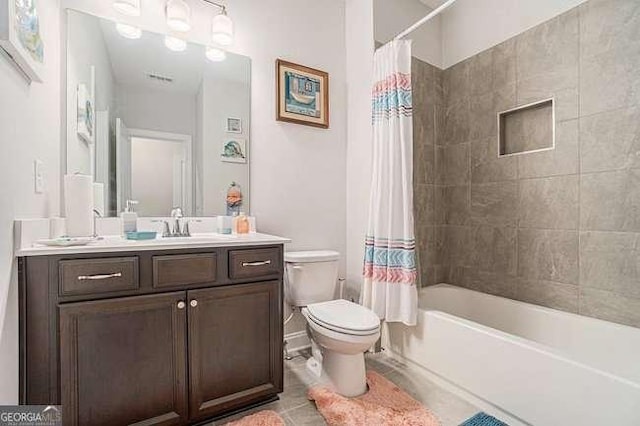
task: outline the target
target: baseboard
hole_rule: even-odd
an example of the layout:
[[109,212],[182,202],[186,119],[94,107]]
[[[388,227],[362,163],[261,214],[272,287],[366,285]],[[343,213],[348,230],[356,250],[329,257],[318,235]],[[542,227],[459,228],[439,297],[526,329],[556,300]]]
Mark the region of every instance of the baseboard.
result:
[[284,336],[284,340],[286,343],[286,348],[289,352],[293,352],[310,348],[311,347],[311,343],[306,331],[306,330],[287,334]]
[[530,426],[530,424],[504,410],[488,401],[483,399],[464,389],[454,383],[412,360],[385,348],[384,353],[388,356],[416,368],[428,379],[432,381],[442,388],[467,401],[486,413],[495,417],[511,426]]

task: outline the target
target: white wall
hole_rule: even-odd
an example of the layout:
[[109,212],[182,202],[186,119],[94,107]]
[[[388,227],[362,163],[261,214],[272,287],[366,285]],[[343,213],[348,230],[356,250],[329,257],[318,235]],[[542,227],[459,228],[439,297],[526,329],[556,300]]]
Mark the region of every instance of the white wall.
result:
[[[432,10],[418,0],[374,0],[374,25],[375,41],[385,44],[398,34],[425,16]],[[442,68],[442,46],[441,19],[437,17],[414,31],[406,38],[413,40],[412,49],[412,56],[438,67]]]
[[444,69],[517,35],[582,3],[587,0],[485,0],[458,0],[455,4],[445,11],[442,17],[443,60],[442,64]]
[[196,95],[159,91],[153,91],[145,87],[141,88],[134,88],[117,84],[117,88],[115,117],[121,118],[129,129],[141,129],[188,135],[195,137],[196,127]]
[[91,174],[91,168],[92,154],[89,145],[77,136],[77,88],[79,83],[84,83],[89,91],[91,91],[91,66],[95,66],[95,111],[113,110],[115,103],[115,89],[110,60],[102,32],[96,19],[87,16],[74,14],[69,17],[73,31],[69,36],[70,43],[67,50],[67,96],[70,101],[67,105],[67,173],[76,173]]
[[[249,176],[248,170],[251,160],[249,130],[250,99],[250,91],[247,84],[216,78],[216,74],[212,72],[206,72],[203,81],[203,117],[207,118],[200,124],[203,128],[202,156],[197,158],[203,171],[203,212],[205,216],[226,215],[226,192],[233,181],[239,184],[243,191],[243,202],[242,211],[250,213]],[[224,162],[220,159],[223,141],[232,138],[243,138],[247,143],[248,164]],[[226,117],[241,118],[243,126],[243,133],[239,134],[226,133]]]
[[[5,57],[0,57],[0,144],[2,151],[0,158],[0,404],[16,404],[18,396],[18,310],[16,272],[13,254],[13,221],[16,217],[23,218],[45,217],[59,214],[60,148],[60,45],[58,0],[38,1],[41,28],[45,45],[44,83],[28,85],[9,63]],[[33,163],[35,159],[43,160],[45,167],[46,193],[34,195]]]
[[367,226],[369,197],[371,174],[371,145],[372,137],[371,114],[371,91],[373,76],[373,27],[373,0],[346,0],[346,53],[348,110],[347,115],[348,122],[347,135],[347,191],[346,195],[347,219],[347,286],[350,294],[358,301],[362,278],[364,251],[364,240]]
[[181,143],[177,142],[133,137],[131,141],[131,173],[132,199],[140,201],[136,209],[140,216],[167,216],[174,206],[179,205],[174,202],[175,194],[174,182],[175,176],[174,164],[177,156],[183,157],[183,148]]

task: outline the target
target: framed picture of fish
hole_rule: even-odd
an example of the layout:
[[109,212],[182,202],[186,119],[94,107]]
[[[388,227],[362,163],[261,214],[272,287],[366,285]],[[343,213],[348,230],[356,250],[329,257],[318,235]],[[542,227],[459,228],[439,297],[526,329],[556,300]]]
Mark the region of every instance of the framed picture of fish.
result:
[[225,139],[223,143],[221,155],[221,159],[223,162],[242,163],[247,163],[246,139],[238,138],[232,138],[228,139]]
[[324,128],[329,128],[329,73],[278,59],[276,63],[276,109],[277,113],[276,120]]
[[10,60],[19,68],[29,81],[42,82],[45,47],[41,32],[37,4],[38,0],[1,0],[0,5],[0,46]]

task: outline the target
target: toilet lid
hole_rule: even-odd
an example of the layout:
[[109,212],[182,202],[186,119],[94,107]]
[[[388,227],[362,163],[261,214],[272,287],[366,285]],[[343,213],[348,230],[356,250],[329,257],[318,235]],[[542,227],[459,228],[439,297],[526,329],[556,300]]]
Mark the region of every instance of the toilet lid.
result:
[[380,324],[380,320],[374,312],[360,305],[344,300],[335,300],[331,301],[307,305],[307,311],[311,319],[318,324],[336,331],[342,331],[352,334],[371,334],[377,332]]

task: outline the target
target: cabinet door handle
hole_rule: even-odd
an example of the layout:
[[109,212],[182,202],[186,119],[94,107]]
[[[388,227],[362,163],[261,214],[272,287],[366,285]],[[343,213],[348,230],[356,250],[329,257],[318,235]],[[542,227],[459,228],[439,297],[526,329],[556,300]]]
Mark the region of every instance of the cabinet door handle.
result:
[[180,309],[184,309],[186,305],[184,301],[179,301],[177,304],[177,308]]
[[198,304],[197,300],[194,299],[190,301],[190,306],[192,307],[196,307]]
[[258,266],[262,266],[271,264],[271,260],[264,260],[266,261],[247,262],[243,262],[242,265],[243,267]]
[[118,273],[106,274],[102,274],[92,275],[86,276],[82,275],[77,278],[80,281],[85,281],[104,280],[114,278],[122,277],[122,273],[120,272],[116,272]]

